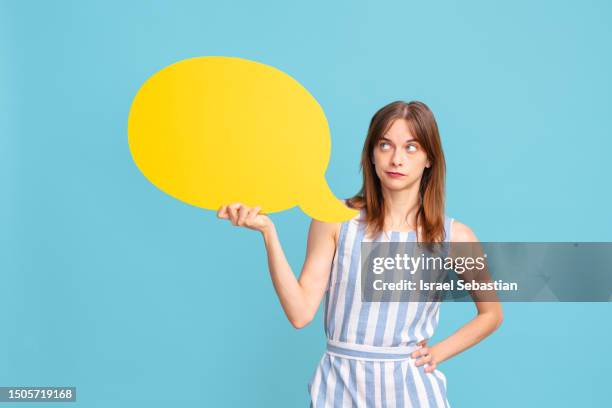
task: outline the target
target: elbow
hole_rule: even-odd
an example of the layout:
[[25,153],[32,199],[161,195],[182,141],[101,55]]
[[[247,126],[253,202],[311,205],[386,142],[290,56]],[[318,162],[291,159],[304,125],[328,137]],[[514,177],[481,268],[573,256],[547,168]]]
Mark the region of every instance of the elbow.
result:
[[490,334],[494,332],[499,329],[503,322],[504,318],[501,308],[493,311],[489,311],[482,313],[478,313],[483,317],[487,323],[486,322],[487,328],[488,333]]
[[295,329],[301,329],[307,326],[312,320],[312,318],[306,317],[302,317],[300,318],[296,318],[290,319],[290,321],[292,325]]
[[495,322],[495,326],[494,330],[497,330],[502,325],[504,318],[503,313],[500,311],[496,316]]

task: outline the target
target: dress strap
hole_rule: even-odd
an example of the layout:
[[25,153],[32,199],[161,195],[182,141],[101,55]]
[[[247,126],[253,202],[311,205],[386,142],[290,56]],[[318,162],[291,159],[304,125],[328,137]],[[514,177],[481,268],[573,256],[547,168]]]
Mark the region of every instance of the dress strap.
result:
[[454,218],[449,217],[445,215],[445,226],[444,224],[445,232],[445,237],[444,242],[450,242],[451,240],[452,226],[453,226]]

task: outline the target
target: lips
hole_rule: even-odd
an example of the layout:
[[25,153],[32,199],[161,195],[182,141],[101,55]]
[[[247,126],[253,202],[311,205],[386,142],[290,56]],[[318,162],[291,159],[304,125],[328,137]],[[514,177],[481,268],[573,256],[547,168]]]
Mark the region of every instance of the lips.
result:
[[397,178],[405,176],[404,174],[396,172],[386,172],[387,175],[394,178]]

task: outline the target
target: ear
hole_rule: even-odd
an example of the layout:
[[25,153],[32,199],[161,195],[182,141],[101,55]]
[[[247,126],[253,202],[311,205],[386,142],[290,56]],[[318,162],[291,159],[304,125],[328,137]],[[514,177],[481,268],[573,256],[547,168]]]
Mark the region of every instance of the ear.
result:
[[431,167],[431,164],[429,160],[426,162],[426,166],[424,167],[429,168]]

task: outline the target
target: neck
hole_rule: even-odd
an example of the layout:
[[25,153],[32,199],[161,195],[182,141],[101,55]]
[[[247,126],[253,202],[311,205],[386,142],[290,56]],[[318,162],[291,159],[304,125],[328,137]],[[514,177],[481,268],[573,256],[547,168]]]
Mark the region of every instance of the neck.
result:
[[408,228],[416,230],[416,217],[419,207],[419,184],[416,183],[408,189],[399,191],[383,190],[382,195],[383,195],[386,218],[384,223],[388,225],[387,229],[404,229]]

